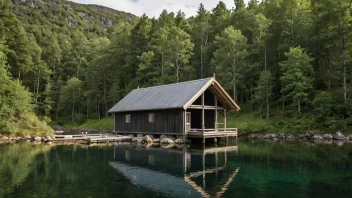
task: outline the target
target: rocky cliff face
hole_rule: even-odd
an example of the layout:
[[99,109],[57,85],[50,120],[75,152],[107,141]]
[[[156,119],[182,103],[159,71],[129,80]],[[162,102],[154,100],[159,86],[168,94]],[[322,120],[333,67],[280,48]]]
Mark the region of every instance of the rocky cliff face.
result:
[[55,20],[60,20],[60,25],[65,25],[69,27],[73,27],[82,26],[87,30],[91,31],[98,31],[102,30],[107,31],[109,27],[113,26],[122,21],[127,22],[131,22],[137,17],[132,14],[116,10],[102,6],[94,5],[86,5],[75,3],[70,1],[62,0],[12,0],[14,6],[14,10],[19,16],[20,19],[23,15],[30,17],[40,17],[40,15],[52,21]]

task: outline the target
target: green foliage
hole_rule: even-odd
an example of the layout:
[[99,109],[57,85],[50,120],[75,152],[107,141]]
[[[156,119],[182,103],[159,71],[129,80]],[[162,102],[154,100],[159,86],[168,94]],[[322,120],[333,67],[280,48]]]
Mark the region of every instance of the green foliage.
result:
[[280,63],[281,70],[283,74],[280,79],[283,87],[281,91],[284,95],[283,99],[288,100],[297,101],[298,113],[302,113],[300,107],[301,102],[305,102],[308,100],[309,92],[313,87],[313,67],[309,64],[313,59],[311,58],[304,52],[302,48],[299,47],[295,48],[290,48],[290,52],[284,54],[287,58],[287,60]]
[[[164,10],[158,18],[151,19],[144,15],[138,18],[132,15],[99,6],[78,4],[70,1],[18,1],[2,0],[0,4],[0,38],[7,47],[2,50],[2,71],[6,71],[6,82],[15,81],[5,89],[11,90],[15,87],[22,87],[15,91],[23,92],[22,85],[27,88],[26,94],[20,97],[39,118],[48,122],[52,120],[68,119],[79,124],[88,119],[100,119],[108,116],[107,110],[132,90],[137,88],[178,82],[212,76],[214,73],[227,92],[231,93],[236,101],[242,108],[241,116],[232,119],[246,118],[246,113],[253,118],[251,123],[242,122],[239,128],[251,131],[290,130],[308,130],[312,128],[333,130],[337,129],[350,130],[352,113],[352,76],[350,70],[352,49],[351,40],[351,6],[348,0],[335,1],[331,0],[314,1],[310,0],[291,0],[249,1],[247,7],[244,0],[234,0],[233,10],[220,1],[213,10],[206,10],[201,3],[196,15],[187,19],[182,11],[175,13]],[[8,93],[1,93],[0,98],[6,98]],[[6,131],[13,126],[6,124]],[[266,105],[266,116],[262,115]],[[16,119],[21,115],[13,114]]]
[[34,112],[34,105],[32,105],[32,94],[21,85],[20,81],[13,79],[10,75],[6,68],[6,56],[4,52],[7,51],[5,46],[0,41],[0,107],[0,133],[9,135],[13,136],[18,135],[37,134],[41,135],[50,134],[51,131],[44,121],[40,121]]

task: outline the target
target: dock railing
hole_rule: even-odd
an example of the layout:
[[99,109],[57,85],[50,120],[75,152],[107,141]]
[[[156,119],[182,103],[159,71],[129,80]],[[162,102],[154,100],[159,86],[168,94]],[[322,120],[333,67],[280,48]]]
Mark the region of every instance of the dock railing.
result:
[[223,135],[228,136],[237,136],[237,128],[227,128],[209,129],[201,129],[191,128],[189,132],[188,133],[189,135],[198,136],[216,135],[223,136]]

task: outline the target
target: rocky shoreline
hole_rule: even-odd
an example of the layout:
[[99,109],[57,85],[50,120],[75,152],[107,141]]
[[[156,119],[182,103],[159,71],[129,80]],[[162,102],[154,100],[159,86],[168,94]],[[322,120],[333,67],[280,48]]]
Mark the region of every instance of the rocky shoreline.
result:
[[282,139],[291,140],[320,140],[339,141],[343,141],[348,143],[352,143],[352,135],[345,136],[341,131],[337,131],[339,132],[332,134],[327,133],[323,134],[317,134],[310,132],[309,132],[302,134],[292,134],[278,133],[258,134],[241,134],[240,137],[250,138],[259,139],[265,139],[278,140]]
[[46,143],[50,144],[53,140],[54,139],[50,136],[42,136],[44,137],[36,136],[32,136],[28,135],[24,137],[14,136],[16,137],[5,136],[0,134],[0,144],[3,143],[15,143],[19,141],[31,141],[37,143]]

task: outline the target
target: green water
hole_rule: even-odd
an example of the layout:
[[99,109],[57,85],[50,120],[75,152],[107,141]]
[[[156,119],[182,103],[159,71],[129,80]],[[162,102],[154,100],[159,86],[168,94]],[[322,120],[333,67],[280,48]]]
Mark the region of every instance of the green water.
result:
[[95,146],[89,147],[77,145],[36,145],[28,143],[7,145],[0,145],[0,197],[97,197],[199,197],[205,196],[240,197],[352,197],[352,144],[320,144],[305,142],[275,142],[239,140],[236,147],[228,147],[226,153],[223,147],[218,146],[216,154],[207,149],[208,154],[204,155],[201,148],[179,148],[167,149],[155,147],[145,148],[130,145],[110,146]]

